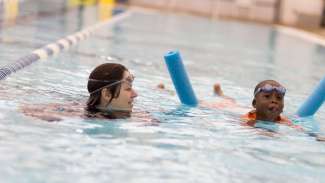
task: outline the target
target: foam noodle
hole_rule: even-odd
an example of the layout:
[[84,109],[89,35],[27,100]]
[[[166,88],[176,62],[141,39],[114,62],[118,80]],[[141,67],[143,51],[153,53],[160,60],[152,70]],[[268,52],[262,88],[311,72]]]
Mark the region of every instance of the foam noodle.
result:
[[184,104],[192,106],[196,106],[198,103],[198,101],[193,90],[187,74],[180,55],[178,51],[173,51],[168,53],[164,56],[167,67],[176,90],[179,98],[182,104]]
[[312,93],[298,110],[297,115],[301,117],[311,116],[315,114],[325,100],[325,77],[324,77]]

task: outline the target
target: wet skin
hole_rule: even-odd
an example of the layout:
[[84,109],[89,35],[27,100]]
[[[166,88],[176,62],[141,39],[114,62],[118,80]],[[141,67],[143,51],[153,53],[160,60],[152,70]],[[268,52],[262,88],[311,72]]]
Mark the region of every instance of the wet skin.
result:
[[[275,91],[271,91],[273,92],[261,92],[257,94],[256,95],[253,101],[253,106],[256,110],[256,120],[259,120],[276,122],[278,118],[283,111],[284,105],[284,96]],[[267,83],[277,87],[282,85],[280,85],[276,83]]]
[[122,82],[120,89],[119,95],[117,98],[113,98],[113,99],[109,105],[113,106],[112,107],[112,109],[116,109],[116,111],[125,111],[132,112],[133,104],[134,100],[138,95],[134,89],[133,90],[132,84],[133,80],[133,76],[127,71],[125,71],[123,75],[123,80],[126,82]]

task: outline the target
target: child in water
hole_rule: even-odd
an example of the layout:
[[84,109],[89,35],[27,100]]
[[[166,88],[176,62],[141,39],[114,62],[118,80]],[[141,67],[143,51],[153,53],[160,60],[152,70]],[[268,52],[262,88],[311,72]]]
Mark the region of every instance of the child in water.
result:
[[257,120],[263,121],[267,121],[284,124],[291,125],[293,124],[286,118],[280,115],[283,111],[284,105],[284,98],[286,90],[282,85],[277,82],[273,80],[266,80],[257,84],[254,90],[254,97],[252,101],[252,105],[255,109],[249,112],[242,117],[248,120],[247,124],[253,127]]
[[[266,121],[284,124],[288,125],[292,125],[291,121],[285,117],[280,114],[283,112],[284,104],[284,98],[286,90],[281,84],[276,81],[272,80],[264,80],[256,85],[252,102],[252,105],[254,109],[250,111],[246,114],[241,117],[244,119],[247,125],[251,126],[255,126],[256,121]],[[224,95],[219,84],[214,84],[214,92],[215,94],[225,98],[225,100],[232,101],[231,105],[235,105],[235,101],[229,97],[225,96]]]
[[[272,80],[264,80],[256,85],[254,92],[254,97],[252,101],[252,106],[255,108],[246,114],[241,117],[244,121],[244,125],[253,126],[254,128],[257,121],[267,121],[287,125],[297,129],[300,131],[305,131],[301,126],[293,124],[289,119],[281,115],[283,111],[284,105],[284,98],[286,90],[281,84],[276,81]],[[214,93],[220,96],[226,98],[224,99],[233,102],[229,107],[235,106],[235,101],[229,97],[225,96],[224,95],[221,89],[220,84],[214,84]],[[311,136],[315,136],[316,140],[321,141],[325,141],[325,137],[319,134],[312,133]]]

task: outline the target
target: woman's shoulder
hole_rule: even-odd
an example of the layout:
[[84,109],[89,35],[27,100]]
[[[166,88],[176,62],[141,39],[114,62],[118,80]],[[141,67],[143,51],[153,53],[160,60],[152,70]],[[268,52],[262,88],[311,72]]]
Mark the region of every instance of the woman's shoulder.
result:
[[58,103],[42,104],[25,104],[21,105],[19,111],[28,116],[40,119],[46,121],[50,122],[61,121],[63,118],[68,117],[80,117],[84,116],[84,105],[81,103],[76,102],[72,102],[70,103],[62,104]]

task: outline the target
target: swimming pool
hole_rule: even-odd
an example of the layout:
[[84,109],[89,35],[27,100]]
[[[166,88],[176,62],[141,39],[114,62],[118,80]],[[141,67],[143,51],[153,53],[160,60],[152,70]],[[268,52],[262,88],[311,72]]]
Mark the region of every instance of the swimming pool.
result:
[[[280,32],[268,26],[208,19],[196,17],[144,11],[134,11],[131,16],[110,27],[103,27],[90,37],[68,51],[46,60],[37,62],[1,81],[0,119],[0,161],[2,165],[0,169],[0,179],[7,182],[173,182],[320,182],[324,179],[325,145],[306,134],[281,125],[279,133],[271,137],[260,134],[260,130],[241,126],[239,119],[240,112],[233,112],[207,109],[202,107],[194,108],[180,107],[177,96],[170,92],[155,90],[157,83],[164,82],[169,90],[174,90],[162,57],[169,50],[179,49],[182,55],[198,98],[203,101],[213,101],[218,100],[212,94],[212,84],[220,81],[226,94],[233,97],[241,104],[246,106],[250,105],[255,85],[258,81],[271,78],[279,81],[289,89],[285,99],[285,114],[293,115],[298,107],[325,73],[325,49],[321,46]],[[146,111],[161,122],[153,125],[138,117],[110,122],[103,120],[84,119],[79,117],[67,117],[61,122],[50,123],[26,116],[19,111],[24,104],[39,106],[54,103],[84,102],[87,98],[86,83],[89,73],[96,66],[109,60],[127,65],[136,76],[135,87],[139,94],[135,105],[136,111]],[[96,23],[96,8],[90,7],[83,10],[72,10],[63,15],[40,17],[32,21],[1,29],[1,66],[9,63],[45,44],[47,44],[87,26]],[[320,125],[320,131],[325,132],[323,121],[325,117],[323,106],[314,118]],[[315,121],[307,118],[307,122]]]

